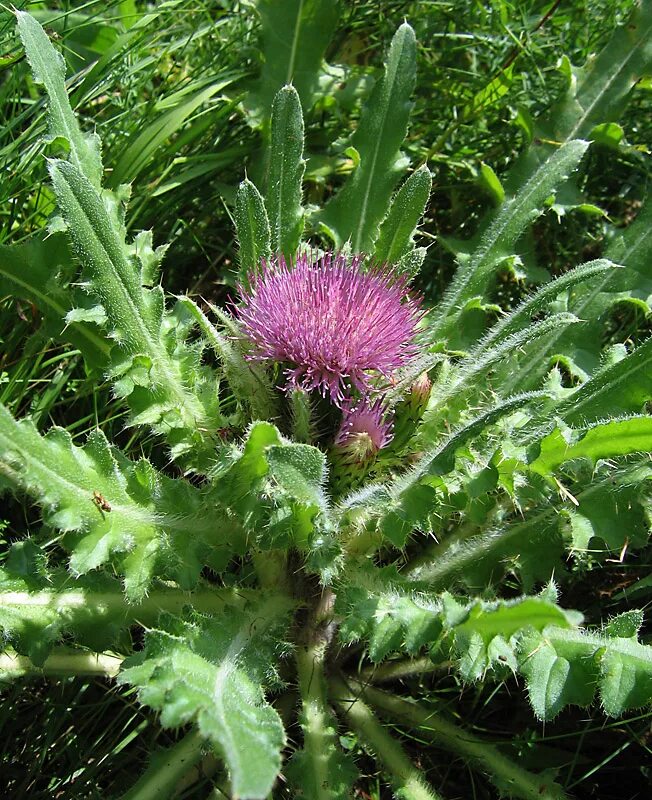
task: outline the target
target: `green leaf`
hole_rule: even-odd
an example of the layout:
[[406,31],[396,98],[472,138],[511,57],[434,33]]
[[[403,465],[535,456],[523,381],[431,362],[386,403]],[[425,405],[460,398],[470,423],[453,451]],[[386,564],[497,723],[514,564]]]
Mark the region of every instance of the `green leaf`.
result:
[[598,371],[569,397],[558,405],[556,414],[569,424],[582,424],[619,413],[640,412],[652,397],[652,337],[632,352],[617,362]]
[[[489,584],[497,584],[508,570],[518,576],[527,591],[536,583],[549,581],[553,575],[557,578],[565,573],[565,549],[564,536],[568,534],[569,544],[579,549],[585,549],[591,536],[598,536],[614,549],[619,549],[630,539],[639,546],[647,537],[649,524],[644,507],[649,507],[648,493],[652,470],[647,461],[630,465],[614,465],[610,462],[594,473],[588,469],[584,481],[573,488],[572,501],[567,491],[564,496],[568,507],[560,517],[558,502],[545,501],[530,511],[524,519],[519,516],[487,528],[443,543],[432,550],[408,572],[409,577],[433,589],[449,587],[456,580],[478,592]],[[582,533],[581,543],[575,530],[566,531],[569,513],[583,517],[590,528]]]
[[302,111],[298,93],[292,86],[285,86],[277,94],[272,105],[270,153],[267,180],[266,204],[271,230],[271,248],[273,253],[283,254],[287,261],[295,260],[304,223],[303,209],[301,205],[302,181],[306,163],[303,158],[304,130]]
[[194,614],[189,621],[167,616],[162,617],[160,626],[147,632],[144,651],[126,660],[117,682],[137,687],[140,702],[160,712],[161,725],[174,728],[194,722],[203,736],[208,739],[227,766],[233,794],[244,799],[263,800],[270,792],[281,765],[281,752],[285,744],[285,735],[280,717],[264,697],[263,685],[274,679],[272,664],[285,629],[290,603],[282,598],[271,596],[262,603],[254,604],[245,609],[227,608],[219,617],[211,618]]
[[[207,513],[201,493],[187,482],[177,481],[159,474],[146,461],[130,462],[116,450],[111,448],[100,430],[93,431],[83,449],[73,445],[70,435],[62,429],[53,429],[45,436],[41,436],[29,419],[18,422],[0,405],[0,481],[6,486],[26,492],[40,503],[47,524],[67,533],[62,543],[71,552],[70,567],[73,574],[83,574],[113,560],[125,578],[125,590],[132,601],[142,599],[157,567],[163,571],[160,557],[181,540],[184,550],[207,549],[207,540],[218,546],[225,543],[216,542],[214,522]],[[195,582],[199,576],[200,565],[194,577]],[[179,577],[173,566],[172,575]]]
[[527,629],[543,630],[547,625],[555,625],[561,628],[573,628],[579,620],[577,615],[563,610],[549,597],[525,597],[510,600],[490,602],[478,601],[466,607],[464,621],[455,620],[453,629],[455,649],[459,658],[458,669],[465,680],[483,680],[487,668],[509,666],[515,671],[517,666],[512,638]]
[[562,463],[586,457],[594,465],[598,460],[635,453],[652,451],[652,417],[635,417],[622,420],[616,420],[592,426],[575,442],[572,431],[563,432],[558,427],[541,441],[539,456],[528,465],[531,470],[545,476],[552,474]]
[[487,218],[480,231],[468,246],[469,253],[460,262],[456,273],[436,311],[431,323],[429,334],[432,340],[449,336],[467,302],[485,291],[500,264],[513,253],[517,241],[528,225],[542,214],[546,203],[577,167],[588,147],[588,142],[574,139],[558,149],[550,157],[529,174],[515,192],[508,192],[505,200],[500,207]]
[[351,140],[351,144],[360,156],[360,163],[339,192],[328,204],[319,219],[335,236],[335,246],[340,247],[349,240],[354,253],[371,252],[378,235],[378,225],[387,213],[391,193],[405,163],[399,151],[406,134],[411,106],[410,99],[416,80],[416,43],[413,30],[407,23],[403,23],[393,38],[383,76],[379,79],[363,109],[358,127]]
[[280,4],[271,0],[256,0],[255,4],[262,22],[261,41],[262,68],[260,78],[254,90],[248,97],[248,103],[254,108],[259,119],[265,120],[269,114],[274,97],[283,86],[291,83],[296,89],[306,112],[312,107],[318,86],[325,51],[330,42],[339,18],[340,4],[337,0],[285,0]]
[[531,147],[524,158],[525,163],[540,160],[559,143],[578,138],[593,138],[592,133],[595,127],[604,123],[617,121],[625,105],[629,93],[641,76],[647,73],[652,62],[652,2],[644,0],[635,6],[632,16],[622,25],[617,28],[597,57],[589,59],[583,67],[573,67],[566,60],[561,69],[567,80],[566,93],[535,125],[534,140],[537,144]]
[[[530,324],[533,317],[544,309],[550,306],[559,295],[578,286],[588,285],[596,279],[612,276],[617,267],[614,263],[606,259],[598,259],[579,266],[565,273],[537,290],[532,296],[527,298],[515,309],[506,315],[490,329],[488,333],[472,350],[472,356],[476,358],[482,353],[520,330],[524,330]],[[551,338],[562,334],[556,333],[551,334]],[[532,359],[528,358],[526,363],[530,364]],[[580,319],[585,319],[582,315],[577,314]]]
[[612,716],[622,715],[625,711],[649,705],[652,701],[652,647],[640,644],[635,636],[622,638],[605,633],[576,630],[563,630],[555,626],[548,626],[542,632],[525,635],[519,643],[519,669],[527,677],[529,697],[535,713],[540,719],[553,719],[567,704],[589,705],[598,690],[605,712]]
[[261,267],[262,261],[268,261],[271,255],[271,236],[269,222],[263,199],[254,184],[246,178],[239,186],[236,195],[235,212],[234,216],[237,236],[239,245],[239,276],[244,285],[248,285],[248,275],[254,275]]
[[[88,304],[88,299],[77,289],[64,285],[64,281],[56,272],[69,269],[72,258],[64,236],[60,234],[54,234],[45,239],[33,238],[23,244],[13,245],[0,245],[0,293],[13,295],[34,303],[43,315],[46,333],[56,340],[69,342],[80,350],[88,366],[100,369],[106,368],[112,344],[96,325],[79,316],[82,304]],[[94,313],[95,309],[87,309]]]
[[95,134],[86,135],[81,132],[76,118],[70,106],[65,85],[65,60],[54,48],[40,24],[30,15],[21,11],[16,11],[18,30],[25,49],[27,58],[36,81],[44,85],[49,97],[48,118],[50,133],[53,138],[59,136],[64,137],[70,145],[70,160],[97,190],[100,186],[102,169],[99,137]]
[[216,381],[213,372],[201,366],[201,349],[186,346],[182,337],[188,333],[174,316],[165,314],[164,296],[161,287],[147,288],[142,285],[143,258],[150,274],[150,260],[136,241],[138,266],[124,240],[124,230],[110,213],[98,192],[71,162],[51,161],[50,170],[60,208],[66,221],[73,248],[83,265],[82,276],[87,283],[87,288],[101,303],[106,314],[108,334],[121,345],[112,354],[118,361],[111,364],[110,374],[116,381],[116,393],[127,398],[134,413],[133,424],[149,424],[158,432],[166,435],[176,457],[187,457],[195,468],[203,468],[203,461],[214,446],[215,431],[222,427],[219,413]]
[[600,367],[601,348],[606,334],[605,324],[608,320],[608,311],[613,304],[631,297],[652,297],[652,275],[650,254],[652,250],[652,202],[646,202],[635,220],[626,230],[615,230],[610,244],[605,254],[613,263],[624,265],[624,269],[606,272],[603,277],[577,284],[566,293],[561,293],[558,301],[584,321],[583,325],[552,335],[537,346],[531,358],[518,369],[513,369],[506,386],[531,386],[548,370],[551,362],[560,354],[570,359],[575,366],[589,375]]
[[40,666],[58,641],[72,637],[79,644],[97,652],[110,648],[122,652],[131,649],[130,627],[136,624],[153,625],[162,611],[178,613],[189,604],[197,611],[218,614],[228,605],[243,605],[251,592],[202,586],[189,595],[187,591],[160,587],[156,585],[137,603],[127,602],[120,582],[103,572],[74,577],[61,568],[49,573],[44,569],[45,555],[31,538],[13,544],[4,565],[0,572],[0,630],[5,640],[11,643],[18,653],[27,655],[33,663]]
[[325,510],[327,503],[323,489],[326,478],[326,456],[322,451],[315,447],[305,444],[270,445],[265,452],[271,475],[282,488],[294,499],[303,504]]
[[387,214],[381,225],[373,256],[374,262],[395,265],[400,264],[402,259],[412,251],[414,234],[428,202],[432,186],[432,176],[425,165],[415,171],[403,184],[392,201]]

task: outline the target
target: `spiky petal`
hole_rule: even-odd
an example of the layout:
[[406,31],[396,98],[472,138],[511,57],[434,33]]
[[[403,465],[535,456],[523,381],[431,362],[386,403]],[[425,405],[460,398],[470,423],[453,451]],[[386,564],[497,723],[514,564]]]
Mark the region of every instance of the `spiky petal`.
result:
[[417,323],[422,315],[418,299],[408,292],[406,279],[383,267],[362,272],[362,257],[347,258],[340,254],[327,253],[316,261],[308,254],[299,255],[294,265],[287,264],[282,256],[276,256],[253,277],[249,288],[239,287],[242,300],[236,311],[244,332],[254,346],[251,359],[286,363],[289,388],[299,387],[307,391],[316,389],[341,407],[353,386],[362,394],[368,393],[373,376],[386,378],[416,355],[415,335]]

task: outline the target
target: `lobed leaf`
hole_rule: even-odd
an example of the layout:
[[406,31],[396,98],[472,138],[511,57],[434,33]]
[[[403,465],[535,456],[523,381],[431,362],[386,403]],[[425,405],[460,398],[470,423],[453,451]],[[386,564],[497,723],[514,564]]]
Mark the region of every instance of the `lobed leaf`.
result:
[[131,462],[110,446],[100,429],[92,432],[84,448],[75,446],[66,430],[55,428],[42,437],[29,420],[16,421],[4,407],[0,406],[0,486],[26,492],[40,504],[46,524],[65,532],[63,543],[71,554],[70,567],[73,574],[82,575],[113,560],[124,576],[127,595],[133,601],[142,600],[157,569],[165,572],[165,562],[169,557],[171,573],[185,584],[196,582],[202,565],[200,556],[213,547],[231,552],[226,539],[219,536],[218,519],[206,513],[206,505],[201,492],[186,482],[169,478],[157,473],[147,461]]
[[564,630],[551,625],[538,632],[524,635],[519,643],[519,669],[526,676],[530,700],[535,714],[542,720],[552,719],[568,704],[587,706],[598,691],[605,712],[612,716],[618,716],[629,710],[652,704],[652,647],[639,643],[636,636],[621,637],[610,634],[608,630],[593,632],[578,630]]
[[246,608],[226,608],[219,617],[204,617],[196,613],[188,620],[167,616],[162,618],[159,626],[146,634],[144,650],[125,661],[117,682],[137,687],[140,702],[160,712],[162,726],[175,728],[193,721],[204,738],[209,740],[227,766],[234,796],[254,800],[267,798],[281,766],[281,753],[286,741],[281,719],[264,697],[263,685],[275,681],[272,665],[287,623],[285,618],[292,605],[285,598],[270,596],[264,602],[252,604]]

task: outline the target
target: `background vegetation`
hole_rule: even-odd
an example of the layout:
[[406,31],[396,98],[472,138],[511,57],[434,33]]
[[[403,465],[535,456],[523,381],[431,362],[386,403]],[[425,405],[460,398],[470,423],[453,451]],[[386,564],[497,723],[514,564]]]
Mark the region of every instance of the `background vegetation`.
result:
[[[166,289],[222,302],[233,292],[236,246],[231,219],[237,186],[247,172],[255,179],[267,131],[257,121],[269,98],[258,80],[261,64],[260,19],[252,4],[177,0],[148,5],[128,0],[114,3],[20,3],[44,24],[66,55],[73,103],[86,131],[95,128],[102,138],[110,186],[135,181],[126,225],[132,232],[154,227],[157,243],[171,243],[163,266]],[[345,143],[398,25],[407,18],[419,42],[417,88],[406,150],[414,165],[427,163],[434,175],[434,188],[422,227],[428,251],[418,282],[427,299],[438,300],[454,269],[450,238],[468,238],[496,197],[492,174],[503,175],[523,146],[529,121],[553,104],[563,83],[557,66],[564,55],[577,65],[598,51],[633,8],[634,2],[473,2],[360,2],[345,3],[325,59],[331,66],[317,90],[318,99],[306,119],[307,201],[320,204],[353,168]],[[6,687],[0,712],[0,787],[9,798],[106,798],[127,790],[154,750],[168,746],[176,737],[156,724],[154,715],[136,704],[133,691],[70,679]],[[606,721],[599,710],[566,709],[553,723],[535,723],[512,683],[464,685],[453,675],[422,686],[434,703],[451,708],[480,734],[511,743],[512,755],[528,768],[558,770],[557,781],[577,798],[645,798],[652,780],[652,718],[649,712]],[[555,276],[602,251],[616,229],[629,225],[647,194],[652,142],[652,83],[643,78],[635,88],[621,120],[628,146],[592,149],[576,182],[583,193],[583,209],[540,217],[517,269],[506,269],[494,291],[496,305],[510,309],[542,276],[542,265]],[[147,436],[124,429],[123,412],[107,388],[89,381],[80,358],[50,341],[48,328],[31,305],[6,295],[0,302],[0,400],[18,416],[29,412],[41,430],[59,423],[80,438],[98,425],[130,454],[146,453],[158,465],[166,465],[166,454]],[[44,102],[30,75],[10,12],[0,9],[0,243],[16,243],[45,226],[55,206],[40,143],[46,129]],[[615,559],[595,577],[580,565],[564,603],[584,610],[592,624],[632,607],[628,586],[649,575],[652,552],[642,551],[636,559]],[[652,331],[646,311],[627,305],[612,312],[603,343],[638,344]],[[490,797],[492,789],[479,785],[460,760],[438,775],[450,798]],[[1,509],[2,547],[39,516],[33,507],[11,500]],[[417,732],[401,729],[408,752],[424,769],[435,768]],[[360,798],[385,798],[371,759],[357,790]],[[179,796],[206,797],[215,765],[209,757],[202,766],[205,774]],[[652,599],[652,581],[637,585],[636,607],[647,607]],[[356,750],[356,738],[349,734],[344,745]],[[569,368],[563,376],[570,386],[575,378]],[[609,215],[589,214],[591,204]],[[652,642],[648,628],[641,641]]]

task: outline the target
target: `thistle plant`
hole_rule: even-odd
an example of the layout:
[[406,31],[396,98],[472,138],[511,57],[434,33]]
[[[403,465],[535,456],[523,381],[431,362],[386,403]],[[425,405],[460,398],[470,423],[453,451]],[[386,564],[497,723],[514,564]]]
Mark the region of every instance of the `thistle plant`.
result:
[[[461,683],[522,683],[535,718],[549,721],[569,705],[599,704],[609,717],[652,702],[652,648],[638,639],[644,614],[636,608],[595,626],[559,601],[575,570],[599,569],[608,557],[645,547],[650,527],[652,342],[599,351],[604,314],[616,300],[643,297],[651,264],[648,204],[628,229],[615,233],[604,255],[548,280],[499,316],[489,294],[499,270],[518,261],[519,243],[533,221],[551,207],[570,209],[574,175],[601,126],[614,123],[632,85],[651,63],[652,4],[645,1],[591,65],[567,70],[565,93],[546,118],[536,123],[529,144],[500,185],[501,201],[459,251],[457,270],[440,304],[423,299],[411,285],[427,254],[415,241],[432,183],[427,166],[408,171],[400,148],[406,134],[416,67],[416,37],[407,22],[399,27],[352,139],[357,165],[323,208],[303,207],[304,123],[318,80],[276,87],[271,65],[252,98],[267,148],[260,188],[246,178],[236,192],[234,210],[240,260],[228,306],[166,297],[157,277],[166,248],[154,248],[152,232],[127,233],[128,186],[105,187],[98,138],[83,132],[69,105],[62,58],[34,17],[17,11],[17,26],[33,75],[48,97],[50,142],[60,151],[48,164],[57,207],[47,231],[20,245],[0,247],[1,280],[40,309],[55,337],[79,349],[91,374],[109,381],[128,414],[128,428],[148,431],[159,449],[137,459],[109,442],[99,426],[81,443],[60,427],[41,433],[32,420],[0,407],[0,489],[37,502],[42,518],[9,547],[0,576],[0,625],[7,648],[0,665],[4,678],[25,681],[29,675],[103,676],[135,691],[140,704],[156,713],[161,726],[178,731],[178,743],[144,770],[128,798],[174,797],[180,780],[209,753],[216,759],[215,786],[232,798],[302,797],[317,800],[354,797],[361,765],[375,759],[382,783],[403,800],[431,800],[448,795],[443,766],[459,757],[499,796],[551,800],[568,796],[551,771],[529,771],[456,713],[430,702],[439,678],[452,672]],[[305,24],[330,29],[331,3],[316,3]],[[423,763],[400,730],[412,732],[433,757]],[[302,62],[317,70],[314,53],[302,53]]]

